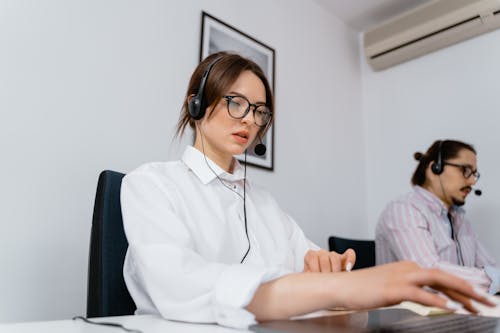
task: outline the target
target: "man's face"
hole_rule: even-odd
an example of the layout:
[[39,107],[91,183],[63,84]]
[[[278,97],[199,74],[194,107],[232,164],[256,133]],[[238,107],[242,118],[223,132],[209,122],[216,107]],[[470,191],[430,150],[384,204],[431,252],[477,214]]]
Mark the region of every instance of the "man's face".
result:
[[[448,205],[453,205],[461,206],[465,204],[465,200],[468,194],[472,191],[472,187],[476,182],[475,172],[477,171],[477,162],[475,153],[467,149],[461,149],[456,157],[443,162],[444,169],[438,181],[441,181],[443,191],[437,191],[438,196]],[[474,173],[467,178],[465,176],[472,173]]]

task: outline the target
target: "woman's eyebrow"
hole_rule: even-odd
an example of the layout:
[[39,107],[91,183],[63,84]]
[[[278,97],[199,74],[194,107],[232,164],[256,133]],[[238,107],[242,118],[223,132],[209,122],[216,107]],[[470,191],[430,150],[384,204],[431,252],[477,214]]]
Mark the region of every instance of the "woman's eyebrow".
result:
[[[235,95],[237,96],[247,98],[245,99],[249,100],[249,98],[243,94],[235,91],[231,91],[227,94],[231,95]],[[261,105],[266,105],[266,102],[258,101],[257,102],[253,103],[258,105],[263,104]]]

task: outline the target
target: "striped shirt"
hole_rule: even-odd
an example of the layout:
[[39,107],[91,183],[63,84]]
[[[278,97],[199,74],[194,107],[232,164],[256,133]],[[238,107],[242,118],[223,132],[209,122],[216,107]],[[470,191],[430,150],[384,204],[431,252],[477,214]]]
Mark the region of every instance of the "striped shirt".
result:
[[441,200],[430,192],[419,186],[415,186],[413,191],[389,203],[382,213],[376,228],[376,257],[377,265],[402,260],[410,260],[414,261],[423,267],[431,267],[438,268],[461,277],[473,284],[478,285],[492,293],[496,293],[500,286],[500,271],[494,259],[480,243],[469,222],[465,217],[465,211],[460,207],[452,206],[449,211],[453,225],[456,240],[452,239],[450,221],[447,216],[448,210]]

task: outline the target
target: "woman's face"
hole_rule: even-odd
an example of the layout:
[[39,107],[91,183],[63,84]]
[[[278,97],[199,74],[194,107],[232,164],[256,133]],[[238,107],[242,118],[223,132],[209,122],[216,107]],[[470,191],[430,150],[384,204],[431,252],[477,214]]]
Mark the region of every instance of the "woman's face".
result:
[[[245,150],[255,139],[260,127],[256,125],[254,119],[253,108],[241,119],[236,119],[230,116],[227,105],[228,101],[221,96],[210,117],[206,115],[199,124],[199,130],[196,136],[195,147],[201,151],[220,166],[226,170],[234,155],[238,155],[244,152]],[[264,85],[258,76],[250,71],[243,71],[234,83],[223,95],[243,96],[252,104],[266,104],[266,94]],[[211,110],[210,106],[207,111]],[[203,145],[201,141],[203,138]]]

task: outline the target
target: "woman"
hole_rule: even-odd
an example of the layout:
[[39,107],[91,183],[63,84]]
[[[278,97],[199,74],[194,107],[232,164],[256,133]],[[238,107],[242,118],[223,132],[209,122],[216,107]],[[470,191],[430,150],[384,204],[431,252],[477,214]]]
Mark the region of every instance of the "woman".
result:
[[[469,298],[488,303],[486,299],[461,279],[436,270],[424,270],[409,261],[346,273],[355,261],[353,250],[341,255],[321,250],[306,238],[295,222],[281,210],[271,195],[246,179],[246,170],[233,156],[243,153],[265,133],[273,118],[273,100],[269,85],[261,69],[253,62],[235,54],[217,53],[203,60],[192,74],[178,126],[178,134],[182,135],[186,126],[191,126],[195,132],[194,146],[186,149],[181,161],[146,164],[127,175],[123,180],[121,197],[124,225],[129,245],[124,267],[125,280],[140,314],[150,313],[159,314],[168,319],[205,323],[214,323],[235,327],[245,327],[257,320],[281,319],[335,306],[363,309],[394,304],[407,300],[457,310],[462,304],[474,312]],[[455,301],[450,300],[421,287],[426,285],[441,291]]]

